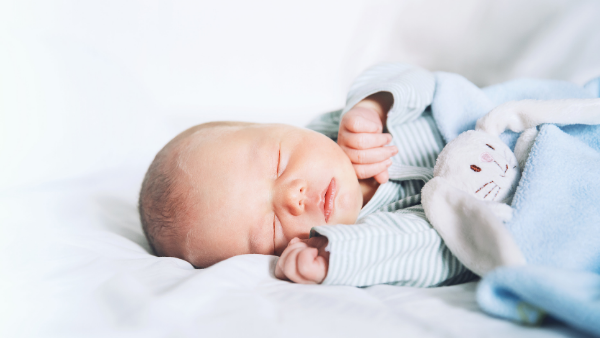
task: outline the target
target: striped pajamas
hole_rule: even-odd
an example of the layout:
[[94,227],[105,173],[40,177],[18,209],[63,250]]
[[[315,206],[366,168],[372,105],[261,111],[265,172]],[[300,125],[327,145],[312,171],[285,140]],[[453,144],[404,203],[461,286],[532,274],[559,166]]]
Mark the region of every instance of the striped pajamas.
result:
[[456,259],[427,220],[420,202],[420,191],[426,181],[432,178],[432,170],[437,156],[444,146],[442,138],[431,115],[429,107],[433,99],[435,82],[433,74],[420,68],[401,64],[381,64],[366,71],[353,84],[349,92],[346,107],[342,110],[322,115],[306,126],[336,140],[341,116],[363,99],[372,94],[383,91],[393,93],[394,103],[387,116],[386,128],[393,136],[392,143],[400,150],[392,159],[393,165],[389,168],[390,180],[379,187],[372,199],[361,210],[356,224],[319,226],[312,229],[311,235],[319,234],[328,238],[330,257],[328,275],[322,284],[364,286],[383,284],[424,287],[450,285],[469,281],[477,277]]

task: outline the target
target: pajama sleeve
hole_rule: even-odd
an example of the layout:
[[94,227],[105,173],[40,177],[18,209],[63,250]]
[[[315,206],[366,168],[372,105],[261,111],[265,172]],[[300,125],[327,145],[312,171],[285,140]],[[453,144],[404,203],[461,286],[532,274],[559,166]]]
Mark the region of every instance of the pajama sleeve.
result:
[[356,225],[331,225],[315,227],[311,233],[314,237],[319,235],[328,237],[328,249],[330,253],[329,270],[323,284],[361,286],[380,284],[391,284],[422,287],[449,285],[468,281],[477,277],[460,263],[448,249],[438,234],[427,221],[421,205],[417,205],[423,181],[407,176],[406,168],[433,168],[437,155],[444,146],[428,106],[432,103],[435,87],[435,78],[429,71],[410,65],[386,63],[368,69],[355,80],[349,91],[345,108],[335,117],[338,124],[342,116],[361,100],[377,92],[391,92],[394,102],[387,116],[386,128],[394,137],[392,143],[398,147],[399,152],[392,158],[393,164],[390,170],[397,168],[401,173],[389,176],[394,182],[381,186],[376,194],[363,210]]
[[453,256],[437,233],[427,221],[421,206],[392,212],[377,212],[364,217],[359,223],[352,225],[334,225],[314,227],[310,235],[324,235],[330,240],[326,250],[330,252],[330,258],[328,274],[322,284],[329,285],[369,286],[379,284],[390,284],[419,287],[428,287],[457,284],[477,278]]
[[427,107],[432,103],[435,86],[435,78],[433,74],[426,70],[415,66],[398,63],[381,63],[367,70],[355,79],[348,93],[347,98],[346,105],[342,111],[342,115],[349,111],[352,107],[365,98],[377,92],[390,92],[393,96],[394,102],[388,114],[387,121],[388,129],[390,125],[399,125],[417,119]]
[[343,109],[320,115],[310,122],[306,127],[323,134],[336,141],[341,117],[359,102],[369,96],[378,92],[390,92],[393,96],[394,102],[387,116],[387,126],[398,126],[417,119],[432,101],[435,87],[435,78],[431,72],[415,66],[397,63],[382,63],[367,70],[354,81],[347,96],[346,104]]
[[337,142],[338,133],[341,115],[342,110],[338,110],[320,115],[314,119],[306,126],[307,128],[318,132],[330,138],[334,141]]
[[[476,278],[449,250],[427,220],[420,205],[412,205],[418,203],[419,181],[404,176],[406,180],[396,179],[397,188],[385,190],[386,185],[381,185],[377,191],[378,199],[372,198],[362,211],[357,224],[321,226],[313,228],[311,235],[327,236],[328,242],[326,250],[330,252],[328,273],[322,284],[337,285],[364,286],[379,284],[392,284],[425,287],[456,284]],[[406,167],[432,169],[443,144],[431,112],[427,107],[431,104],[435,89],[435,80],[432,74],[419,68],[398,64],[383,64],[369,69],[356,80],[349,91],[346,107],[342,111],[342,116],[364,98],[378,92],[391,92],[394,102],[388,116],[386,126],[394,137],[393,142],[399,148],[389,172],[392,179],[392,167],[403,169],[399,174],[406,175]]]

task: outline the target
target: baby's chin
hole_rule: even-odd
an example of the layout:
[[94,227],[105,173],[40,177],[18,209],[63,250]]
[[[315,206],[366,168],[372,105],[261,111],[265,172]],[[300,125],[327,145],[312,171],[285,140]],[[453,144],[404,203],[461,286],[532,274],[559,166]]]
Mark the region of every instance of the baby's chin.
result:
[[362,207],[362,203],[363,199],[360,187],[357,182],[356,187],[351,187],[350,191],[346,191],[341,193],[336,200],[334,213],[327,223],[328,224],[354,224],[356,221]]

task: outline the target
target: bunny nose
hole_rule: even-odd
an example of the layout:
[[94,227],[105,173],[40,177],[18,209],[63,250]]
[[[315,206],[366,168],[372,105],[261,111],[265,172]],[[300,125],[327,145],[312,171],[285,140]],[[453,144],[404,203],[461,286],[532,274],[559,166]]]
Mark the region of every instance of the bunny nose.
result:
[[482,153],[480,157],[482,161],[487,162],[492,162],[494,160],[492,156],[489,153],[485,152],[483,153]]
[[298,216],[302,214],[305,210],[307,187],[306,181],[301,179],[297,179],[290,182],[283,189],[282,194],[283,206],[288,212],[294,216]]

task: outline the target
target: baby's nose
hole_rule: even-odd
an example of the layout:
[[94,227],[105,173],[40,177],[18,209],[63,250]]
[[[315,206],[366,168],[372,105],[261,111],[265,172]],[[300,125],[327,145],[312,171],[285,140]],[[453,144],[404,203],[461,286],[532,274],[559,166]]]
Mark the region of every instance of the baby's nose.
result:
[[307,186],[306,181],[301,179],[297,179],[290,182],[284,189],[283,196],[284,201],[284,206],[292,215],[297,216],[301,215],[305,209]]

